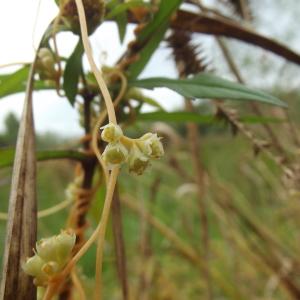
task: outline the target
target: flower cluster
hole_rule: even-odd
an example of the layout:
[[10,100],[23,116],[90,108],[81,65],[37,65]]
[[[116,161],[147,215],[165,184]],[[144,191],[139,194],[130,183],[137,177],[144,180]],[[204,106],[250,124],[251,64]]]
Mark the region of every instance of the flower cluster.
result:
[[70,257],[73,248],[75,244],[76,236],[74,233],[67,231],[62,231],[59,235],[44,239],[42,239],[36,243],[36,251],[35,255],[27,259],[23,266],[24,272],[34,277],[34,281],[35,285],[40,286],[46,285],[49,279],[60,272],[66,264]]
[[71,201],[75,201],[76,197],[77,197],[78,193],[81,188],[83,180],[83,176],[81,175],[77,176],[76,176],[73,182],[69,183],[65,191],[66,199],[70,200]]
[[103,159],[109,166],[109,167],[127,162],[129,166],[129,171],[138,175],[141,175],[149,165],[151,159],[157,159],[161,157],[164,153],[163,146],[161,142],[161,138],[156,135],[158,134],[147,133],[138,139],[131,139],[125,136],[124,135],[121,128],[117,125],[112,123],[110,123],[102,128],[101,139],[108,143],[102,155]]
[[41,80],[56,80],[58,75],[58,73],[56,69],[55,68],[55,59],[54,55],[49,48],[40,48],[38,52],[38,56],[36,68],[37,72],[38,73]]

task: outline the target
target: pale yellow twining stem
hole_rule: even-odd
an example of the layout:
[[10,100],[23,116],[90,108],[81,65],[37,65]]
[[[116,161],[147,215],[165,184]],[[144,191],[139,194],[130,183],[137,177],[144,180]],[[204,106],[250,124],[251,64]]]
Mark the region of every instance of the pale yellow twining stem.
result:
[[[92,148],[103,170],[106,182],[107,185],[108,181],[108,178],[109,174],[105,163],[102,158],[101,154],[98,148],[99,129],[105,120],[107,116],[107,110],[105,109],[100,115],[94,127],[92,134]],[[118,105],[122,99],[126,91],[127,87],[127,80],[126,78],[121,71],[117,70],[114,70],[108,75],[113,76],[111,75],[116,75],[120,78],[121,82],[121,86],[119,94],[118,94],[113,103],[114,108],[118,106]]]
[[[90,247],[97,239],[100,234],[104,235],[106,226],[108,219],[112,200],[117,178],[119,171],[119,167],[114,167],[109,177],[109,181],[107,187],[106,195],[102,214],[101,219],[97,227],[91,236],[82,247],[68,263],[64,270],[59,274],[52,279],[48,286],[43,300],[50,300],[59,289],[64,280],[70,273],[75,265],[79,260],[87,251]],[[101,295],[100,298],[98,297],[97,299],[101,299]]]
[[75,268],[74,268],[71,273],[71,278],[74,285],[78,292],[78,294],[79,300],[86,300],[86,296],[84,290],[84,289],[79,278]]
[[[101,299],[102,275],[101,277],[102,271],[103,258],[104,242],[104,238],[108,221],[109,216],[110,206],[108,211],[103,211],[101,221],[104,225],[100,228],[98,241],[97,246],[96,259],[95,282],[95,290],[94,299],[96,300]],[[98,160],[102,167],[107,185],[109,181],[109,176],[107,168],[105,163],[102,158],[98,148],[98,142],[97,144],[99,133],[99,129],[105,119],[107,115],[107,110],[104,110],[100,115],[99,119],[94,127],[92,135],[92,147]],[[125,93],[127,88],[127,80],[125,76],[119,70],[114,70],[110,75],[116,74],[120,77],[121,81],[121,87],[120,91],[118,95],[113,103],[114,108],[119,104]]]
[[117,123],[116,118],[115,112],[112,100],[105,82],[100,71],[97,67],[93,58],[92,51],[88,38],[88,35],[86,19],[83,5],[82,0],[75,0],[78,12],[82,39],[84,47],[89,63],[94,74],[96,78],[97,82],[99,86],[105,102],[108,113],[109,122],[111,122],[115,124]]
[[[114,167],[110,175],[111,176],[107,176],[107,171],[105,171],[105,176],[106,180],[108,180],[107,185],[107,192],[103,210],[100,222],[95,232],[98,237],[98,243],[96,267],[96,276],[95,295],[95,299],[101,299],[101,277],[102,263],[103,245],[106,228],[108,221],[111,204],[113,197],[113,193],[116,183],[117,178],[119,171],[119,167]],[[101,73],[98,69],[93,58],[92,51],[88,38],[87,26],[84,9],[83,5],[82,0],[75,0],[78,12],[81,32],[82,39],[84,47],[89,63],[94,74],[103,96],[105,102],[108,115],[109,122],[112,123],[117,124],[116,116],[113,103],[107,87]],[[97,152],[97,157],[104,168],[106,170],[101,158]]]
[[[112,172],[108,178],[106,195],[103,209],[101,219],[97,227],[91,236],[77,253],[70,261],[62,272],[49,284],[43,300],[50,300],[59,288],[61,279],[64,279],[71,271],[74,266],[94,242],[97,238],[102,242],[99,247],[99,253],[98,257],[102,257],[104,236],[109,216],[110,209],[117,178],[119,171],[119,167],[117,166],[112,169]],[[98,83],[105,102],[109,121],[111,123],[117,124],[114,106],[105,82],[93,59],[92,52],[88,38],[86,19],[82,0],[75,0],[78,12],[81,32],[83,44],[89,63]],[[96,282],[95,299],[101,299],[101,281],[101,275],[97,275]],[[101,162],[101,155],[100,157],[100,164]],[[100,265],[100,271],[102,268]]]
[[[38,219],[42,218],[47,217],[60,211],[64,209],[70,205],[73,201],[72,199],[65,199],[65,200],[56,205],[53,206],[43,210],[38,211],[38,214],[37,212]],[[0,212],[0,220],[6,221],[7,219],[8,221],[8,214],[3,212]]]

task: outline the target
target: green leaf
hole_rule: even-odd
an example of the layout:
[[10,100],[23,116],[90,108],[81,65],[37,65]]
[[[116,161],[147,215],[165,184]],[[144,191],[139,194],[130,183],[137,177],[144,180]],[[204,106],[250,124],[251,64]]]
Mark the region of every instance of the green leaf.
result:
[[[38,151],[37,154],[37,160],[40,161],[56,159],[69,159],[81,161],[83,161],[88,157],[83,153],[78,151],[72,150],[49,150],[47,151]],[[0,168],[11,166],[13,165],[15,153],[15,149],[9,148],[2,149],[4,148],[0,149]]]
[[227,99],[234,100],[240,100],[257,101],[283,107],[287,107],[286,104],[277,98],[264,92],[249,88],[243,85],[219,78],[210,74],[202,74],[186,79],[173,79],[161,77],[150,78],[141,80],[131,81],[129,86],[149,89],[153,89],[159,87],[166,87],[178,93],[187,98]]
[[130,65],[128,70],[129,72],[129,78],[133,79],[137,77],[142,71],[145,67],[150,59],[152,55],[159,45],[161,41],[164,37],[165,33],[168,28],[168,24],[164,24],[158,30],[155,35],[151,36],[148,43],[147,44],[138,54],[139,58],[136,62]]
[[126,12],[122,12],[124,13],[121,13],[115,17],[118,29],[120,42],[122,44],[124,40],[126,32],[127,24],[127,17]]
[[171,1],[167,0],[161,0],[158,12],[154,16],[153,20],[147,24],[138,36],[137,42],[141,50],[138,52],[139,58],[136,62],[131,64],[128,69],[130,78],[133,79],[137,78],[144,68],[150,59],[152,55],[159,45],[161,41],[164,37],[167,29],[168,29],[169,20],[172,14],[178,7],[181,3],[181,0],[175,0]]
[[279,123],[286,122],[286,120],[284,119],[273,117],[268,117],[252,115],[250,116],[241,116],[239,119],[241,122],[251,124],[260,124],[275,123]]
[[163,111],[164,111],[164,108],[155,100],[149,97],[143,96],[143,97],[138,99],[132,98],[135,99],[137,101],[142,103],[143,102],[151,106],[158,108]]
[[66,95],[72,106],[73,104],[74,106],[76,94],[77,96],[79,78],[82,71],[82,56],[84,52],[83,44],[79,41],[72,54],[68,60],[67,61],[64,73],[63,87]]
[[25,90],[26,86],[27,78],[29,73],[29,69],[28,65],[11,74],[0,75],[0,97],[2,97],[15,93],[20,92]]
[[[21,92],[24,92],[26,87],[27,79],[29,72],[29,65],[25,65],[20,69],[16,71],[13,73],[8,74],[0,75],[0,98],[2,98],[9,95]],[[34,83],[34,89],[36,90],[49,89],[53,89],[54,85],[49,84],[45,84],[44,82],[40,80],[36,80]]]
[[[217,119],[214,115],[201,115],[195,112],[185,112],[183,111],[173,112],[155,111],[157,112],[143,113],[138,115],[137,118],[138,121],[146,121],[152,122],[154,121],[173,122],[179,123],[192,122],[200,124],[207,124],[220,123],[221,121]],[[243,116],[238,120],[244,123],[252,124],[271,123],[277,123],[285,121],[277,118],[268,117],[254,116]]]
[[168,23],[170,18],[174,11],[178,8],[182,1],[183,0],[163,0],[160,2],[160,6],[158,11],[154,16],[153,20],[145,26],[145,27],[139,35],[138,40],[141,42],[145,42],[150,36],[156,32],[163,26],[167,23]]
[[153,121],[174,122],[182,123],[187,122],[193,122],[201,124],[209,124],[214,122],[215,120],[215,116],[211,115],[199,115],[198,113],[188,112],[170,112],[156,111],[158,112],[143,113],[138,115],[137,118],[138,121]]

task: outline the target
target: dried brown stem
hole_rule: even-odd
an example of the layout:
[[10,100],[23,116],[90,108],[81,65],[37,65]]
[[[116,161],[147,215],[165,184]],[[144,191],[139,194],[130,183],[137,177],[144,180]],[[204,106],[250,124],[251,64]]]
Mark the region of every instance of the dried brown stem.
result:
[[[203,271],[207,286],[207,293],[208,291],[207,299],[213,299],[213,294],[211,280],[209,270],[209,233],[207,211],[207,206],[205,202],[205,183],[204,172],[202,164],[199,157],[200,156],[199,141],[199,134],[198,129],[196,124],[191,122],[192,123],[187,123],[188,138],[189,144],[189,151],[190,149],[192,163],[194,167],[194,179],[196,183],[197,187],[198,195],[198,206],[201,225],[201,239],[203,246],[203,255],[205,263],[204,269]],[[191,101],[187,99],[185,103],[186,103],[186,110],[190,112],[194,110]]]
[[[130,196],[126,196],[122,196],[121,201],[123,203],[131,210],[138,214],[138,215],[142,215],[144,219],[163,235],[165,238],[171,242],[175,250],[186,259],[194,266],[198,268],[201,272],[204,267],[204,262],[202,258],[198,255],[197,251],[183,240],[171,229],[159,220],[135,203],[138,201],[133,201]],[[223,290],[225,294],[229,295],[230,299],[236,300],[240,300],[244,299],[240,293],[239,290],[232,286],[224,276],[217,270],[217,269],[213,268],[209,271],[215,284]]]
[[[207,14],[201,14],[200,16],[194,13],[181,10],[178,10],[175,18],[172,19],[170,26],[174,29],[184,30],[190,32],[206,34],[218,36],[222,36],[239,40],[262,48],[284,58],[293,63],[300,65],[300,55],[279,42],[266,37],[238,24],[238,23],[225,18],[218,17],[216,16],[212,17]],[[128,18],[128,22],[136,23],[139,21],[131,13]]]

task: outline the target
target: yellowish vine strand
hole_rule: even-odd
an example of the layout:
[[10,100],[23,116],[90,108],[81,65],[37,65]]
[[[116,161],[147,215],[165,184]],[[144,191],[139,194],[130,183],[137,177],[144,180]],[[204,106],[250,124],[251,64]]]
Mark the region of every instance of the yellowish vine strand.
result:
[[[65,200],[56,205],[53,206],[43,210],[38,211],[37,215],[38,217],[38,219],[46,217],[56,213],[62,210],[70,205],[73,201],[72,199],[65,199]],[[8,218],[8,214],[6,213],[0,212],[0,220],[6,221]]]
[[[102,213],[101,219],[97,227],[93,233],[83,246],[69,262],[62,272],[53,278],[52,279],[48,286],[43,300],[50,300],[54,295],[63,281],[64,278],[69,275],[75,265],[79,260],[87,251],[90,247],[97,239],[104,240],[105,231],[108,220],[111,205],[112,201],[117,178],[119,171],[119,167],[114,167],[109,177],[108,185]],[[101,294],[97,299],[97,300],[101,299]]]
[[[106,165],[102,158],[98,148],[98,142],[97,144],[99,133],[99,129],[103,123],[107,115],[107,110],[104,110],[100,115],[93,129],[92,136],[92,148],[103,170],[105,176],[106,184],[108,183],[108,175],[109,175],[107,170]],[[118,105],[122,99],[126,91],[127,87],[127,80],[126,78],[121,71],[117,70],[113,70],[109,75],[111,76],[115,74],[116,75],[118,75],[121,80],[121,88],[119,93],[115,99],[113,103],[114,108],[118,106]]]
[[[103,244],[111,206],[114,191],[119,171],[119,167],[117,166],[113,168],[109,176],[108,173],[102,161],[97,145],[97,133],[99,124],[105,120],[105,113],[99,119],[93,132],[95,137],[93,143],[96,155],[104,169],[105,175],[107,182],[107,190],[100,222],[91,236],[82,247],[69,262],[63,271],[49,282],[44,298],[44,300],[50,300],[58,290],[63,279],[70,273],[77,262],[86,252],[94,242],[98,239],[97,261],[95,265],[100,264],[100,267],[96,268],[97,275],[96,276],[96,282],[95,299],[101,299],[101,274],[102,266]],[[105,102],[109,120],[112,123],[117,124],[117,122],[113,103],[105,82],[93,59],[92,52],[88,39],[86,19],[82,0],[75,0],[78,12],[82,39],[84,47],[89,63],[98,83]],[[126,85],[123,84],[124,93],[126,89]],[[123,95],[119,97],[118,102],[120,101]],[[124,80],[125,77],[120,77]]]
[[[97,244],[96,259],[95,282],[95,290],[94,299],[97,300],[101,299],[102,281],[102,269],[103,259],[104,239],[107,225],[109,216],[110,206],[107,211],[103,211],[102,217],[101,222],[102,220],[103,225],[100,229]],[[100,116],[94,128],[92,136],[92,147],[101,165],[105,175],[106,184],[108,184],[109,175],[105,164],[103,160],[99,151],[97,143],[98,137],[98,132],[99,128],[102,124],[105,119],[107,114],[107,110],[105,110]],[[114,107],[118,106],[124,95],[126,91],[127,87],[127,79],[120,70],[114,70],[110,75],[117,74],[121,80],[121,88],[119,93],[113,103]]]
[[117,176],[119,172],[119,167],[114,167],[109,177],[108,185],[102,214],[101,219],[97,227],[91,236],[77,253],[70,261],[62,273],[63,276],[67,276],[72,268],[86,252],[93,243],[94,243],[98,236],[101,230],[100,229],[100,228],[105,225],[103,224],[107,218],[107,214],[109,214],[112,199],[117,178]]
[[[105,201],[101,218],[101,220],[99,225],[98,240],[96,258],[96,266],[95,283],[95,287],[94,300],[102,300],[102,271],[103,259],[104,241],[106,229],[108,223],[110,210],[113,197],[113,192],[116,184],[116,180],[119,173],[120,167],[114,167],[112,171],[110,176],[110,180],[108,185],[108,189],[107,193],[109,193],[109,190],[113,190],[112,191]],[[113,184],[113,187],[110,185]]]
[[100,71],[97,67],[95,62],[93,58],[92,51],[89,41],[88,36],[87,26],[84,8],[83,5],[82,0],[75,0],[78,12],[81,32],[83,44],[89,63],[94,74],[103,96],[106,106],[108,113],[109,122],[111,122],[115,124],[117,124],[117,122],[114,108],[112,100],[105,82]]
[[87,299],[82,285],[77,273],[75,269],[73,269],[71,273],[71,278],[74,285],[78,292],[78,294],[79,300],[85,300]]

